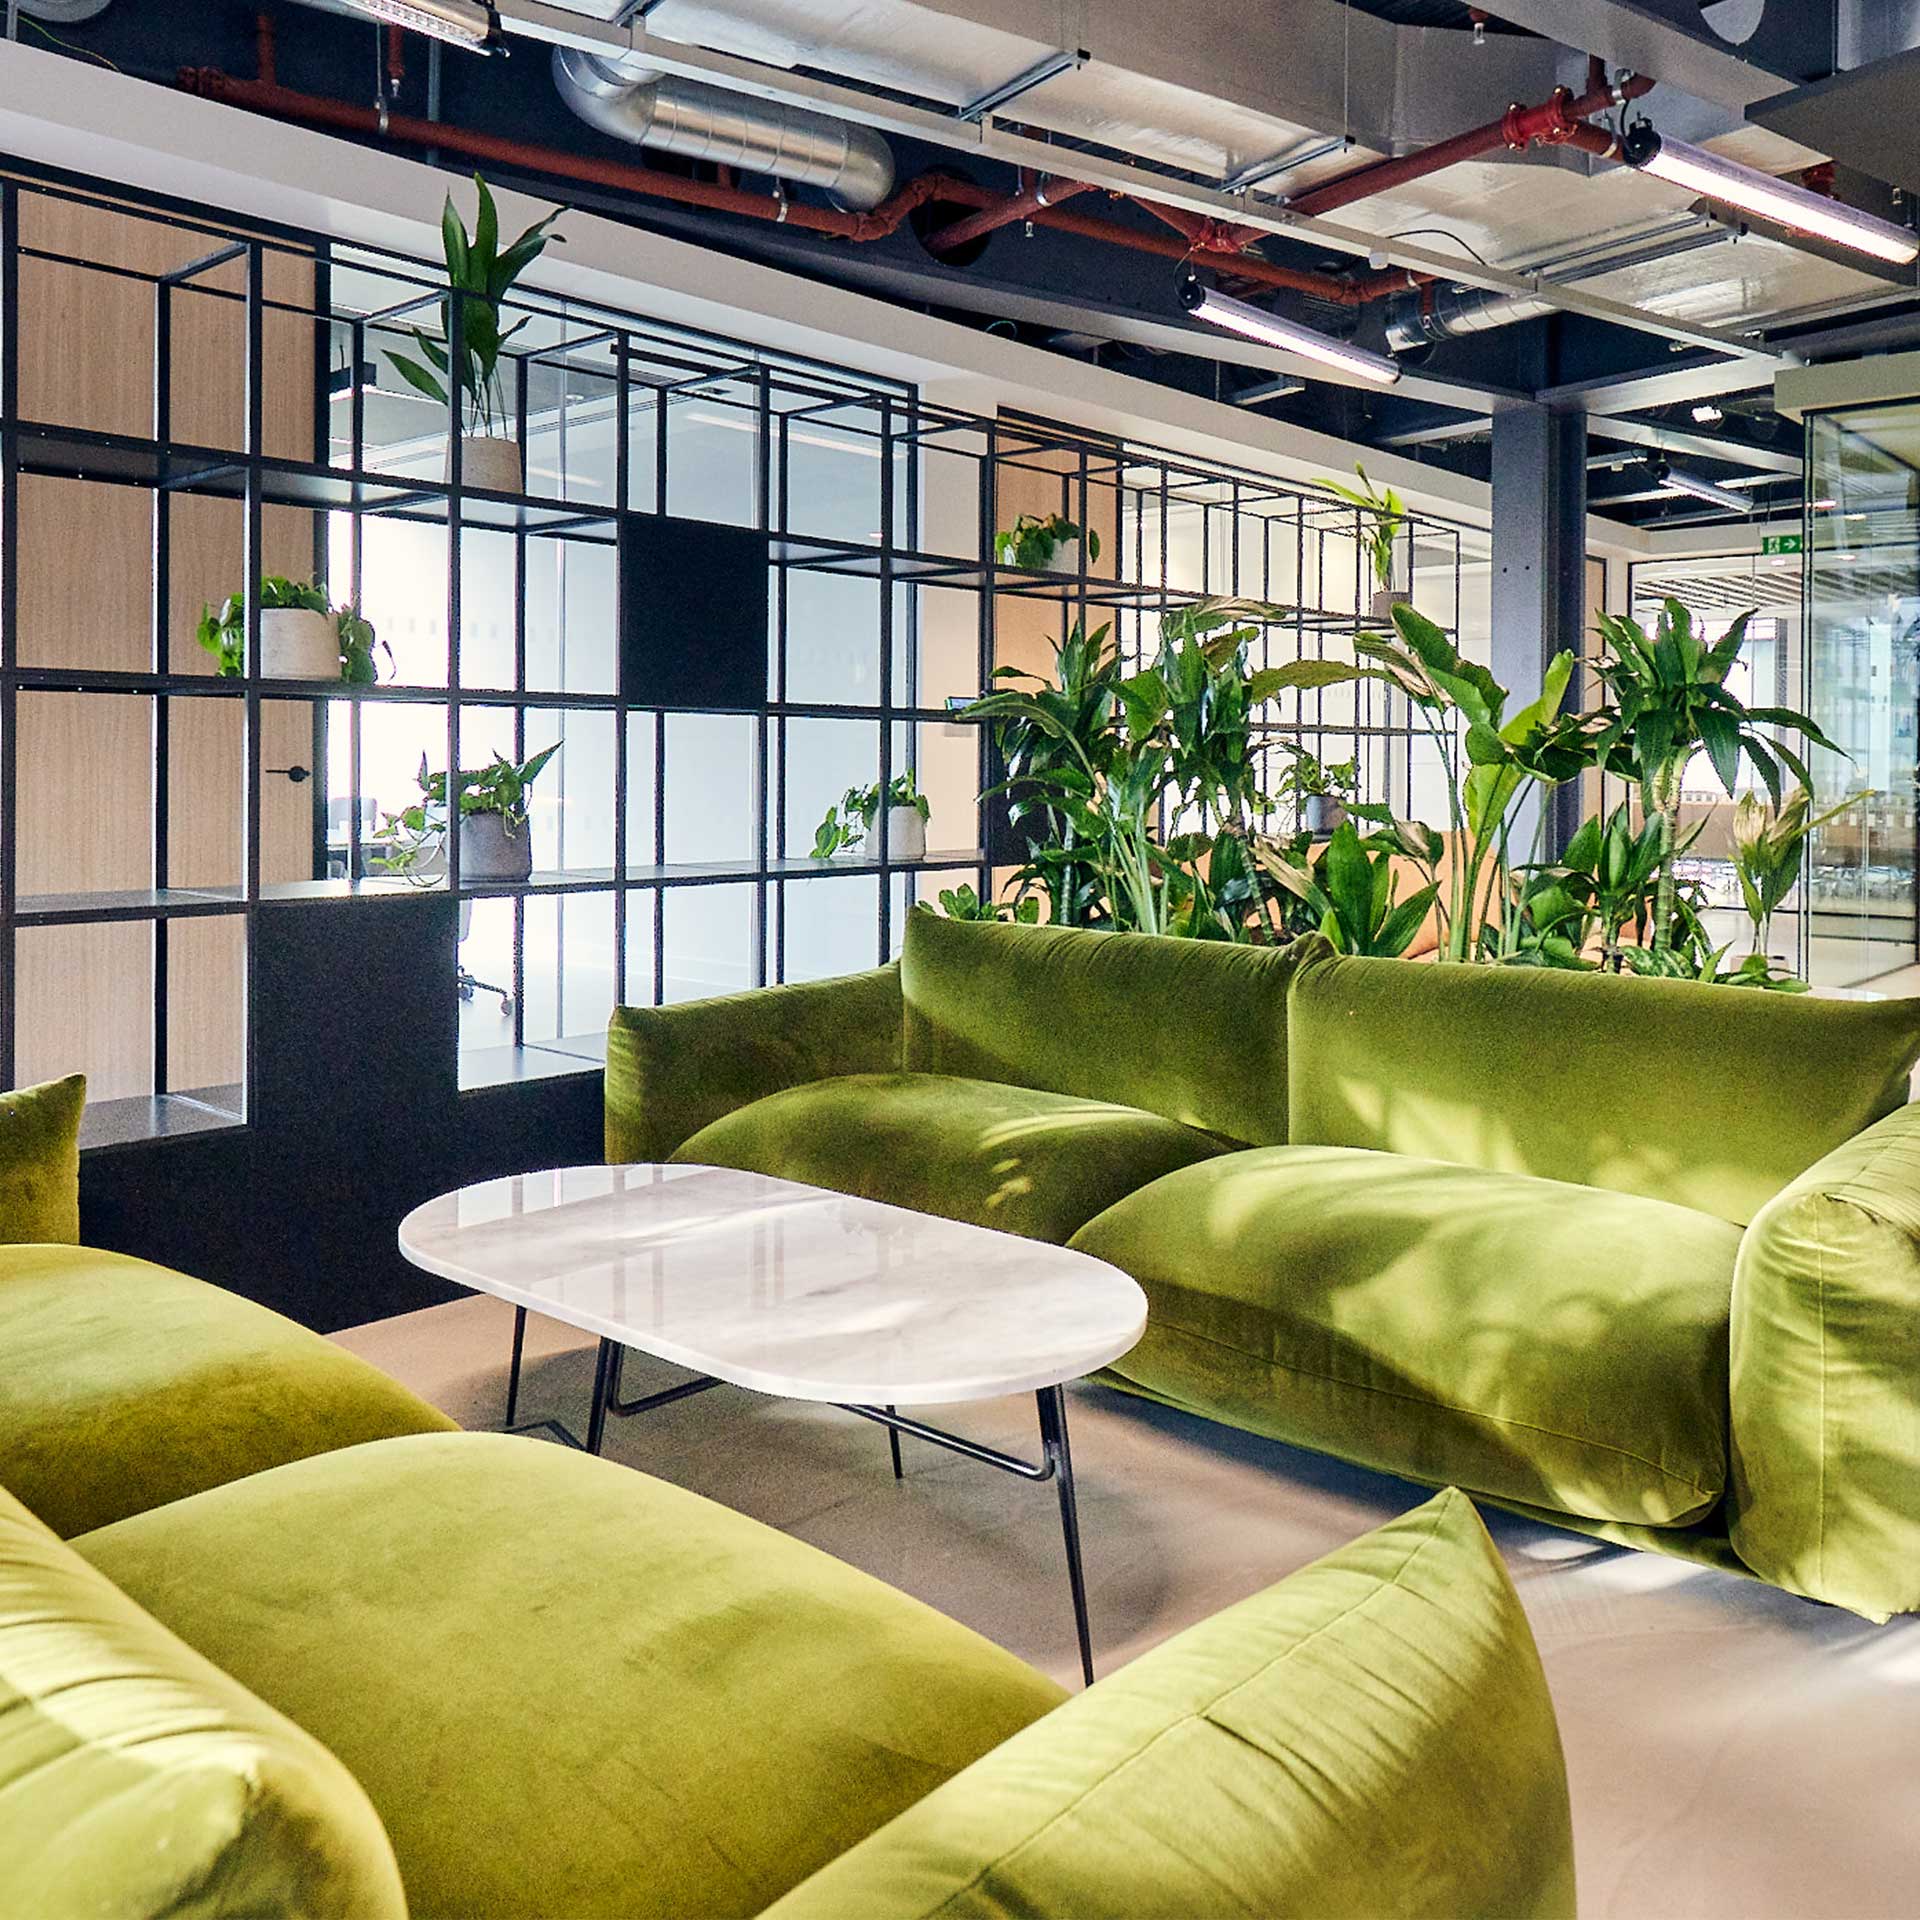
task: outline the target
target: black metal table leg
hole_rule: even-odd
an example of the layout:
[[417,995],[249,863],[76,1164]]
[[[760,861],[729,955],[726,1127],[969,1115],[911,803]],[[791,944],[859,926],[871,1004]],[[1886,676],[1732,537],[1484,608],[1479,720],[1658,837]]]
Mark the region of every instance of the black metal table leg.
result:
[[585,1450],[597,1455],[600,1451],[611,1392],[615,1358],[618,1351],[617,1342],[602,1336],[597,1349],[592,1401]]
[[511,1359],[504,1424],[508,1427],[514,1426],[521,1383],[523,1353],[528,1311],[524,1305],[517,1305],[514,1310],[514,1326]]
[[1040,1390],[1037,1397],[1043,1451],[1056,1479],[1076,1628],[1085,1682],[1090,1686],[1094,1681],[1093,1657],[1068,1436],[1064,1389],[1057,1385]]
[[[893,1473],[897,1481],[903,1478],[902,1459],[898,1427],[889,1425],[888,1432],[891,1454]],[[897,1408],[889,1404],[885,1410],[890,1416],[897,1416]]]

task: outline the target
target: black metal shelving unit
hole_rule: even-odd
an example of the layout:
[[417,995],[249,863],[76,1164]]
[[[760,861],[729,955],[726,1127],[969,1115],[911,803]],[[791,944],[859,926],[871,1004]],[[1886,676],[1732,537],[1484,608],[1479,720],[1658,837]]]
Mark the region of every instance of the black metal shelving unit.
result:
[[[1010,621],[1057,641],[1075,620],[1108,621],[1130,661],[1151,654],[1163,613],[1215,593],[1283,603],[1258,646],[1265,662],[1334,653],[1366,615],[1356,512],[1327,494],[1020,416],[982,417],[928,404],[913,388],[542,293],[509,303],[527,327],[507,357],[514,431],[534,484],[514,495],[464,485],[452,422],[390,381],[388,353],[437,316],[442,285],[427,264],[62,176],[17,174],[0,182],[0,954],[0,1080],[15,1081],[15,942],[41,928],[147,923],[154,929],[153,1081],[112,1124],[153,1129],[245,1120],[243,1091],[177,1086],[168,1061],[169,925],[224,916],[246,929],[263,905],[310,899],[320,912],[408,887],[375,869],[362,829],[362,732],[390,708],[431,709],[438,765],[474,763],[473,739],[505,712],[517,754],[597,715],[612,737],[606,789],[562,799],[605,820],[595,857],[539,869],[524,886],[468,882],[454,835],[439,888],[472,905],[507,899],[513,916],[512,1043],[486,1070],[497,1081],[593,1068],[567,1035],[528,1035],[528,909],[548,898],[610,915],[614,998],[670,992],[669,903],[686,889],[741,887],[748,909],[738,985],[786,978],[796,890],[863,878],[873,963],[897,947],[900,919],[924,890],[965,877],[984,891],[991,881],[978,807],[922,859],[899,859],[884,837],[859,858],[812,860],[790,827],[794,729],[816,722],[859,723],[874,751],[846,769],[846,785],[920,766],[929,730],[953,727],[948,698],[989,684]],[[311,513],[315,550],[339,599],[364,599],[367,530],[385,523],[429,529],[444,545],[445,670],[360,690],[261,677],[257,606],[250,606],[243,678],[181,665],[170,544],[177,503],[206,497],[238,504],[244,525],[239,581],[260,578],[269,515]],[[742,485],[727,518],[763,537],[770,613],[765,698],[668,708],[624,680],[620,634],[634,617],[616,558],[629,522],[682,514],[680,461],[689,408],[739,438]],[[154,758],[148,886],[97,892],[20,892],[18,777],[22,702],[52,692],[149,700]],[[19,627],[21,480],[137,490],[149,504],[154,532],[148,653],[141,669],[99,667]],[[145,433],[22,415],[23,266],[137,281],[152,309],[153,401]],[[244,717],[239,866],[228,884],[175,885],[170,858],[168,765],[180,702],[236,701]],[[747,730],[740,857],[686,859],[669,828],[670,734],[683,715],[726,716]],[[1360,758],[1374,795],[1406,796],[1421,735],[1396,695],[1372,685],[1276,701],[1265,726]],[[603,668],[576,685],[530,664],[529,571],[588,551],[614,566],[616,610]],[[263,702],[306,701],[313,711],[315,872],[285,877],[262,867]],[[187,260],[159,274],[27,244],[22,210],[40,195],[164,225]],[[1023,494],[1050,493],[1070,519],[1111,529],[1101,566],[1038,574],[995,561],[997,502],[1015,475]],[[827,700],[797,670],[805,581],[870,581],[863,670]],[[239,445],[198,445],[174,432],[188,325],[237,344],[229,385]],[[485,675],[465,630],[468,559],[477,542],[511,542],[513,676]],[[1417,517],[1405,529],[1412,583],[1456,623],[1462,573],[1459,530]],[[822,450],[872,476],[870,525],[823,526],[807,463]],[[312,446],[299,458],[282,431],[284,339],[312,335]],[[967,740],[974,790],[987,784],[988,741]],[[329,799],[345,817],[327,870]],[[289,277],[311,285],[311,299],[285,298]]]

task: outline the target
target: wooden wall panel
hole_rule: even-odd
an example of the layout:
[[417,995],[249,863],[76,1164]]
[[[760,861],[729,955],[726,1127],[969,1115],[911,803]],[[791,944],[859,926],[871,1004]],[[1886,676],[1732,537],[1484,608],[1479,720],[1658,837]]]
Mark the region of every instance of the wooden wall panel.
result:
[[153,744],[151,699],[135,695],[30,691],[18,696],[17,884],[20,895],[147,887],[151,877]]
[[57,665],[144,672],[150,665],[150,616],[152,569],[152,494],[142,489],[22,474],[19,483],[19,658],[23,665]]
[[168,927],[168,1090],[186,1092],[239,1085],[245,1078],[246,960],[246,925],[241,915],[176,919]]
[[143,1094],[151,1091],[153,1066],[153,928],[149,922],[114,922],[97,924],[26,927],[16,931],[16,1083],[26,1085],[82,1070],[89,1076],[89,1098],[97,1101]]

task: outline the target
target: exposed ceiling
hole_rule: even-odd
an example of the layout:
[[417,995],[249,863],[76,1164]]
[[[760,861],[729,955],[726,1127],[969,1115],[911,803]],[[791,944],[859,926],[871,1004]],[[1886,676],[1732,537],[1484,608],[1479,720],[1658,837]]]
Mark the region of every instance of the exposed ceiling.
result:
[[[410,35],[380,123],[365,103],[377,29],[280,0],[276,88],[254,87],[253,4],[146,10],[124,0],[60,34],[75,52],[296,117],[346,105],[378,140],[442,128],[448,165],[472,164],[451,144],[464,135],[520,154],[506,169],[589,205],[1030,338],[1221,398],[1296,373],[1305,387],[1253,403],[1277,416],[1483,473],[1491,413],[1524,398],[1596,414],[1596,456],[1663,454],[1779,513],[1797,503],[1798,431],[1767,405],[1772,372],[1783,355],[1850,351],[1847,329],[1872,325],[1879,345],[1920,338],[1917,276],[1781,229],[1763,230],[1600,152],[1628,115],[1646,114],[1663,133],[1894,219],[1907,217],[1865,142],[1826,139],[1827,118],[1766,105],[1872,92],[1873,66],[1827,81],[1837,59],[1897,64],[1920,35],[1920,7],[1894,0],[1499,0],[1485,12],[1446,0],[1051,0],[516,0],[495,0],[510,60],[434,55]],[[1229,291],[1377,351],[1393,339],[1406,377],[1385,393],[1189,321],[1174,296],[1184,254]],[[1351,198],[1328,183],[1552,101],[1558,89],[1599,102],[1579,132],[1517,151],[1502,142]],[[645,88],[641,147],[567,110],[549,72],[548,50],[569,44],[602,59],[610,91]],[[1683,524],[1724,511],[1660,491],[1639,466],[1594,474],[1595,506],[1639,523]],[[831,163],[848,131],[890,150],[895,198],[835,196]],[[1641,99],[1603,98],[1632,67],[1653,84]],[[965,245],[939,243],[969,220]]]

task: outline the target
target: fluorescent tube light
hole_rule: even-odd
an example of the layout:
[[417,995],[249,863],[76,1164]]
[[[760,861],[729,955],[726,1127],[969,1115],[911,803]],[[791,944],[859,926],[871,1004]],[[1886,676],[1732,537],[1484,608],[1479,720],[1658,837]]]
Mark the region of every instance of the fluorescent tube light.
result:
[[1622,147],[1627,164],[1711,200],[1732,206],[1783,227],[1820,237],[1899,266],[1920,258],[1920,236],[1906,228],[1681,141],[1663,137],[1644,120],[1629,130]]
[[340,0],[345,8],[471,50],[483,50],[493,33],[496,21],[490,7],[477,0]]
[[1278,349],[1313,360],[1380,385],[1392,385],[1402,376],[1398,363],[1387,357],[1352,345],[1204,286],[1196,277],[1188,276],[1181,281],[1180,296],[1183,307],[1201,320]]
[[1684,469],[1676,468],[1663,459],[1649,463],[1649,470],[1656,483],[1664,490],[1683,494],[1730,511],[1744,514],[1753,510],[1753,502],[1740,493]]
[[1722,408],[1710,402],[1703,402],[1694,405],[1691,411],[1691,417],[1698,424],[1712,424],[1720,422],[1724,417]]

